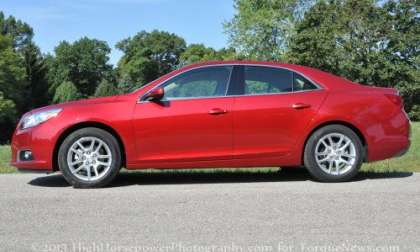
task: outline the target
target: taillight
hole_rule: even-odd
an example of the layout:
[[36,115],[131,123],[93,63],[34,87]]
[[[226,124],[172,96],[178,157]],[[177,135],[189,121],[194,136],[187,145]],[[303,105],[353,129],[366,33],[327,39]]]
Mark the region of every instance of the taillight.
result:
[[403,101],[401,97],[397,94],[398,95],[392,94],[385,94],[386,97],[394,104],[398,107],[401,108],[403,107]]

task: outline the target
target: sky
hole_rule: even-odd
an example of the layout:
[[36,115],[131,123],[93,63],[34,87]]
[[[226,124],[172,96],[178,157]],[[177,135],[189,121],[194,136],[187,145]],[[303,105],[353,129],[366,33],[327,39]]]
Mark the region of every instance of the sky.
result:
[[121,52],[115,48],[115,44],[122,39],[132,36],[143,30],[150,31],[157,29],[174,33],[184,38],[188,44],[193,43],[201,43],[219,49],[227,45],[227,37],[224,33],[223,22],[232,18],[234,14],[233,0],[0,0],[0,11],[4,12],[6,16],[11,15],[29,24],[34,30],[35,35],[34,40],[44,53],[53,52],[54,48],[61,41],[66,40],[71,42],[85,36],[106,41],[111,48],[110,63],[116,64],[121,56]]

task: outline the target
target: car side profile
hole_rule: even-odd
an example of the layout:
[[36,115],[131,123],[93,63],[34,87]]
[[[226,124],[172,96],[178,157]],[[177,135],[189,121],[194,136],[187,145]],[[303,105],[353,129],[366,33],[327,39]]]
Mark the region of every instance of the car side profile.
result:
[[305,166],[315,179],[327,182],[348,181],[356,175],[362,163],[392,158],[404,154],[410,146],[410,123],[397,90],[390,88],[367,87],[316,69],[297,65],[268,62],[231,61],[227,62],[209,62],[187,66],[166,75],[131,93],[112,97],[89,99],[53,105],[31,111],[24,115],[18,124],[12,139],[12,165],[20,169],[51,172],[61,171],[65,179],[73,186],[82,188],[106,186],[115,178],[122,166],[130,170],[150,168],[162,169],[236,167],[288,167]]

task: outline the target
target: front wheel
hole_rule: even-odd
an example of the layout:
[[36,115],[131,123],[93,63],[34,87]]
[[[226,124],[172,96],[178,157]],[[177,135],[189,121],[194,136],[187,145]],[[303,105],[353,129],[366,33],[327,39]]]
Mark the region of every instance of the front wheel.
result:
[[119,172],[121,165],[121,154],[118,142],[113,135],[101,129],[95,128],[84,128],[76,131],[67,136],[60,147],[58,154],[58,165],[65,179],[75,188],[92,188],[105,186],[113,180]]
[[304,162],[305,166],[308,170],[317,180],[325,182],[341,182],[350,180],[356,175],[363,162],[363,146],[360,139],[356,133],[349,128],[342,125],[330,125],[319,129],[310,136],[305,147],[304,156]]

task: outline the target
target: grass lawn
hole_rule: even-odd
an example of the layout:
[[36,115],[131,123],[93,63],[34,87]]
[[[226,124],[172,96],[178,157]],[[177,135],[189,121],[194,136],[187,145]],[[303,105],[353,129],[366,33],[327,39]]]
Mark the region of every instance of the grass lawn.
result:
[[[412,141],[410,150],[402,157],[363,165],[362,171],[377,172],[420,172],[420,123],[412,123]],[[16,172],[15,168],[9,166],[10,156],[10,146],[0,146],[0,173],[11,173]],[[244,172],[242,173],[250,172],[270,172],[278,170],[274,168],[258,168],[248,169],[242,168],[244,169],[223,169],[224,172],[232,171],[233,172]],[[195,172],[210,172],[215,170],[213,169],[197,169],[195,170],[188,170],[188,173]],[[184,170],[175,170],[169,172],[180,173],[187,172]],[[157,172],[148,170],[146,172]],[[168,172],[167,170],[164,172]]]
[[9,146],[3,145],[5,146],[0,146],[0,173],[9,173],[16,172],[16,169],[12,167],[11,168],[9,164],[11,156],[10,147],[11,146]]

